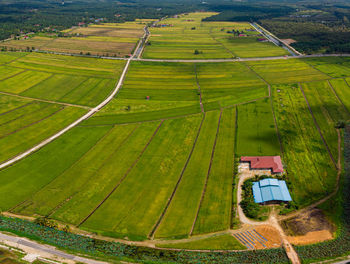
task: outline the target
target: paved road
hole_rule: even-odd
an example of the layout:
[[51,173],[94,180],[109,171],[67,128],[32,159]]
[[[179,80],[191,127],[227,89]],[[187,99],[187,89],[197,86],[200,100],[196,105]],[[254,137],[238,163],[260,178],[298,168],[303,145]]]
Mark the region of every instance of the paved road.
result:
[[[102,102],[97,106],[96,107],[89,110],[89,112],[60,131],[52,136],[46,139],[37,145],[20,154],[9,160],[1,164],[0,165],[0,169],[2,169],[10,165],[11,165],[27,156],[41,148],[59,137],[71,129],[75,127],[83,121],[87,119],[93,115],[97,112],[113,99],[121,87],[125,78],[128,69],[132,58],[134,58],[134,54],[131,58],[127,59],[127,61],[124,67],[123,71],[117,84],[115,88],[111,94]],[[142,42],[139,42],[138,46],[137,46],[136,50],[138,50]]]
[[47,256],[49,255],[57,257],[61,259],[90,264],[105,264],[108,262],[104,262],[86,258],[77,256],[60,251],[53,247],[35,242],[30,240],[6,234],[0,233],[0,242],[12,246],[14,246],[23,250],[28,253],[35,253],[40,256]]

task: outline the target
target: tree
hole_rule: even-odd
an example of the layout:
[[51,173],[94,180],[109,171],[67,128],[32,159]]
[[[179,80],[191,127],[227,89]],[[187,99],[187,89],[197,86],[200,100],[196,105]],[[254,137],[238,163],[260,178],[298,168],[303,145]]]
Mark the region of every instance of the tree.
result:
[[194,52],[195,56],[196,55],[200,54],[199,50],[196,49]]

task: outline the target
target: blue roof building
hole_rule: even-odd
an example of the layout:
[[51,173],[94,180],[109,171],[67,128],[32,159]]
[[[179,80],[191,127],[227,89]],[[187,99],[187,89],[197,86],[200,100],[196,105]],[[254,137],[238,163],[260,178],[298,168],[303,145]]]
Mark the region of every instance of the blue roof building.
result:
[[267,178],[267,179],[260,180],[259,182],[254,182],[252,187],[254,199],[255,203],[263,203],[271,201],[282,201],[286,202],[288,201],[292,201],[290,194],[285,181],[271,178]]

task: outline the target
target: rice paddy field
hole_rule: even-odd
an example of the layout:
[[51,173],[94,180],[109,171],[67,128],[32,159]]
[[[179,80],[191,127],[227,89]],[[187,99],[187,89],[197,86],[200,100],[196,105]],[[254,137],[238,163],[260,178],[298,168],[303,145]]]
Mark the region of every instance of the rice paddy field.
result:
[[[142,58],[167,59],[199,59],[244,57],[256,57],[279,56],[288,55],[287,51],[277,46],[270,42],[262,42],[263,37],[248,23],[244,22],[239,23],[235,22],[206,22],[201,20],[217,13],[199,12],[195,13],[184,14],[162,20],[156,24],[156,26],[150,28],[151,34]],[[233,34],[233,30],[241,32],[239,36]],[[195,50],[198,50],[198,54],[195,54]]]
[[0,56],[2,64],[0,68],[1,73],[0,82],[0,146],[2,150],[0,154],[0,161],[3,162],[13,157],[35,145],[59,131],[87,112],[89,108],[95,106],[108,96],[113,89],[124,63],[85,58],[80,58],[32,53],[2,53]]
[[[131,61],[121,89],[109,103],[95,114],[47,145],[11,166],[0,170],[0,210],[23,216],[44,216],[89,232],[110,237],[136,241],[151,239],[161,241],[158,246],[166,248],[211,249],[244,249],[237,240],[227,233],[193,242],[165,242],[172,239],[182,239],[231,229],[236,219],[235,209],[236,205],[237,160],[243,155],[281,155],[287,172],[286,178],[293,200],[302,208],[334,191],[337,176],[336,163],[338,156],[338,133],[334,126],[339,120],[350,120],[350,91],[347,59],[330,58],[330,61],[319,59],[258,60],[246,62],[175,62]],[[1,162],[17,155],[68,125],[105,99],[112,91],[125,65],[125,61],[30,53],[9,53],[0,53],[0,132]],[[171,19],[184,19],[192,26],[200,20],[203,12]],[[228,23],[223,31],[211,28],[218,38],[232,24]],[[331,70],[341,65],[344,75],[338,75]],[[92,34],[107,25],[86,28]],[[238,28],[245,30],[246,24],[236,24]],[[107,30],[104,37],[114,37]],[[113,24],[110,28],[119,27]]]
[[20,40],[12,40],[1,43],[0,47],[5,47],[9,50],[22,50],[33,49],[53,52],[77,54],[88,54],[102,56],[115,56],[122,57],[129,56],[144,33],[144,28],[147,24],[152,22],[152,20],[137,20],[123,23],[106,23],[86,25],[69,29],[63,31],[65,37],[58,37],[54,34],[43,34],[29,35],[29,38],[22,37]]

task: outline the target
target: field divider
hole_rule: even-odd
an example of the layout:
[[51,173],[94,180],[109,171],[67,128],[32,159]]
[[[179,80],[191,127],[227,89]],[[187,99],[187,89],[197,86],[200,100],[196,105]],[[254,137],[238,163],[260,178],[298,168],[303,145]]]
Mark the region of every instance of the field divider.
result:
[[[75,162],[68,168],[61,173],[60,175],[64,174],[65,172],[70,170],[73,166],[82,160],[87,155],[92,151],[93,151],[96,146],[107,137],[112,133],[114,127],[111,127],[111,129],[107,131],[107,133],[102,137],[86,152]],[[120,149],[120,148],[131,136],[139,126],[135,126],[135,127],[127,136],[106,159],[98,168],[89,178],[90,179],[95,176],[95,175],[108,161],[113,154]],[[75,193],[58,205],[50,211],[47,215],[48,218],[52,215],[60,208],[66,203],[74,197],[80,191],[76,191]],[[86,184],[86,182],[81,186],[82,188],[80,189],[83,189]]]
[[43,102],[48,103],[61,105],[74,107],[81,108],[89,110],[93,109],[92,108],[87,106],[73,104],[61,102],[54,101],[50,100],[35,98],[20,95],[4,92],[0,91],[0,94],[7,95],[7,96],[11,96],[23,99],[27,99],[35,101]]
[[[51,117],[57,113],[66,108],[64,107],[62,107],[52,113],[36,121],[19,128],[14,130],[9,133],[5,134],[1,136],[0,135],[0,139],[1,139],[10,135],[17,133],[17,132],[34,125],[43,121]],[[43,109],[40,109],[37,111],[41,110]],[[37,112],[36,110],[35,112]]]
[[0,79],[1,83],[2,82],[17,76],[21,74],[30,71],[27,69],[23,69],[23,70],[19,72],[14,74],[14,75],[9,76],[3,79]]
[[174,197],[180,183],[183,177],[185,171],[191,158],[195,147],[199,137],[199,135],[201,131],[202,125],[203,125],[206,114],[204,112],[203,117],[199,126],[197,134],[193,143],[192,148],[187,159],[183,168],[181,172],[178,180],[171,195],[168,199],[167,203],[162,213],[152,229],[149,235],[147,236],[151,239],[153,239],[156,231],[164,217]]
[[200,102],[200,106],[202,113],[204,113],[204,109],[202,101],[202,96],[201,87],[199,83],[198,76],[197,67],[196,69],[196,64],[194,64],[194,68],[195,74],[196,82],[198,89],[199,96]]
[[45,140],[26,151],[18,155],[7,161],[0,164],[0,169],[2,169],[15,163],[16,162],[37,151],[46,145],[59,137],[71,129],[75,127],[83,121],[87,119],[93,115],[97,112],[113,99],[114,97],[122,86],[124,80],[130,64],[132,57],[127,60],[127,61],[125,65],[116,87],[115,88],[111,94],[102,102],[99,105],[92,109],[87,113],[57,133],[46,139]]
[[222,115],[222,111],[221,109],[218,122],[217,129],[214,142],[213,145],[211,156],[205,182],[198,207],[195,218],[192,225],[189,235],[192,236],[194,229],[195,225],[197,221],[200,210],[201,207],[205,196],[209,178],[210,176],[211,170],[215,152],[217,141],[218,136],[220,128],[221,121]]
[[282,142],[281,134],[279,130],[276,116],[274,108],[274,102],[271,89],[271,86],[269,85],[270,102],[271,108],[272,113],[274,122],[275,128],[279,143],[280,147],[280,150],[282,158],[283,158],[284,154],[284,150]]
[[236,160],[237,155],[236,152],[237,148],[238,130],[238,108],[236,105],[235,110],[235,119],[234,142],[233,149],[234,147],[233,158],[233,162],[234,172],[232,176],[231,187],[231,199],[230,228],[233,229],[233,219],[237,217],[238,212],[237,214],[236,195],[237,197],[235,190],[236,190],[238,174],[236,168],[237,165]]
[[0,116],[5,115],[12,112],[17,110],[28,106],[29,105],[34,104],[34,102],[32,101],[30,102],[29,102],[20,106],[7,111],[2,113],[0,113]]
[[[327,80],[327,82],[329,86],[339,102],[343,107],[346,112],[350,115],[350,111],[349,110],[344,104],[340,97],[338,95],[333,86],[329,80]],[[345,79],[344,80],[346,83],[348,85]]]
[[122,183],[129,174],[132,169],[133,169],[140,159],[156,135],[162,125],[164,121],[165,120],[162,120],[152,135],[147,143],[138,156],[133,163],[128,169],[124,175],[118,182],[114,187],[110,193],[94,208],[92,212],[81,221],[77,226],[78,227],[79,227],[83,224],[100,208],[104,203],[116,190]]
[[311,115],[315,125],[324,144],[329,155],[336,169],[338,170],[338,165],[334,158],[326,141],[323,135],[315,117],[312,110],[308,100],[303,89],[301,84],[299,82],[298,85],[301,91],[308,106],[309,111]]

